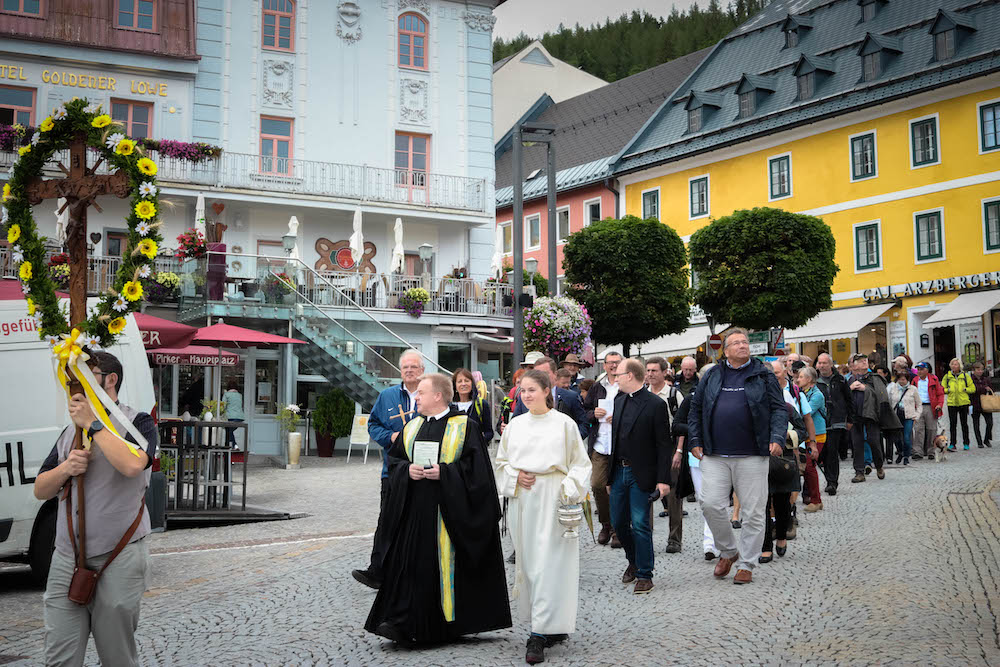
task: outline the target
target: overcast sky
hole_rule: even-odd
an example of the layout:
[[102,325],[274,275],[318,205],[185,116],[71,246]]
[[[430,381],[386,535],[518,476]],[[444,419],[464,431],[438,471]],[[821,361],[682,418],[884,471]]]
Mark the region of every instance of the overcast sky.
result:
[[[545,31],[555,31],[561,22],[571,29],[576,23],[586,26],[598,22],[602,23],[609,16],[613,19],[635,10],[644,10],[651,14],[662,17],[669,14],[673,6],[686,11],[696,0],[596,0],[508,0],[494,11],[497,20],[493,37],[513,38],[522,31],[532,37],[541,36]],[[699,7],[706,7],[709,0],[698,0]]]

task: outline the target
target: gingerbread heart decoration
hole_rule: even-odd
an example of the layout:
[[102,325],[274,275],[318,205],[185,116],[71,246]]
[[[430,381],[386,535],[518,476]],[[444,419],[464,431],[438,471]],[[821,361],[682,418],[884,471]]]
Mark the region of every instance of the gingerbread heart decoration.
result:
[[372,260],[377,253],[375,243],[365,242],[363,248],[363,257],[359,263],[355,263],[351,253],[349,240],[344,240],[333,242],[325,238],[319,238],[315,244],[315,248],[320,257],[314,264],[314,268],[318,271],[358,271],[375,273],[376,270]]

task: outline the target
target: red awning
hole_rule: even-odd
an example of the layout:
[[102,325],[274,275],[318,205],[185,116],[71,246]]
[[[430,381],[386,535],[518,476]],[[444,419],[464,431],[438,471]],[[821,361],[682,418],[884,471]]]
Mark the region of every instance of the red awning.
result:
[[198,330],[194,327],[146,314],[137,312],[134,316],[141,333],[143,343],[146,349],[169,348],[183,348],[190,345],[195,335]]
[[[16,279],[4,278],[0,280],[0,301],[15,300],[24,300],[25,296],[21,288],[20,281]],[[60,291],[55,291],[58,298],[70,298],[67,293]]]
[[194,342],[220,346],[243,347],[279,344],[304,344],[306,341],[266,333],[223,323],[220,319],[219,323],[198,329],[194,338]]
[[[191,345],[181,348],[162,348],[147,350],[147,354],[153,363],[157,365],[183,365],[206,366],[220,366],[219,350],[208,346]],[[236,367],[239,361],[239,356],[235,353],[222,351],[221,366]]]

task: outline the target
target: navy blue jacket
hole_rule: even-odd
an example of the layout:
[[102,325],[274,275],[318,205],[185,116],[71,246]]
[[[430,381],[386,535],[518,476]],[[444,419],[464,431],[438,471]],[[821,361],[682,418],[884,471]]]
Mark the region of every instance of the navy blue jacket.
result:
[[[386,454],[393,445],[392,438],[393,433],[400,432],[408,421],[416,416],[415,406],[410,405],[409,396],[401,383],[383,390],[379,395],[372,410],[368,424],[368,431],[371,438],[382,447]],[[383,461],[382,478],[388,478],[388,455],[383,455]],[[404,415],[401,419],[398,415],[401,407]]]
[[[745,395],[749,405],[754,431],[754,440],[760,456],[768,456],[771,442],[784,444],[787,432],[788,416],[781,388],[774,373],[760,360],[751,357],[751,369],[745,383]],[[713,455],[714,443],[712,439],[711,426],[714,410],[722,384],[722,369],[717,365],[705,373],[692,394],[690,410],[687,418],[688,430],[688,449],[702,446],[704,455]]]
[[[589,428],[582,402],[579,394],[571,390],[567,390],[556,387],[556,402],[555,409],[569,416],[577,425],[581,435],[585,442],[588,438]],[[519,396],[511,414],[512,418],[528,412]]]

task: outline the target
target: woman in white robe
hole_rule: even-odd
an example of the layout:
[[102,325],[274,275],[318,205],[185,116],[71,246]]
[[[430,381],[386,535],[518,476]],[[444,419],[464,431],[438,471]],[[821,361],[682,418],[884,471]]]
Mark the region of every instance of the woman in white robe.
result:
[[552,408],[552,389],[549,376],[544,372],[531,370],[522,377],[520,397],[529,411],[511,420],[504,431],[495,462],[496,484],[500,493],[509,499],[508,520],[516,553],[515,580],[512,596],[517,602],[521,618],[531,626],[526,659],[529,664],[544,661],[543,648],[565,639],[575,630],[579,579],[579,540],[562,538],[566,528],[558,522],[558,505],[583,502],[590,488],[591,464],[577,426],[572,419]]

